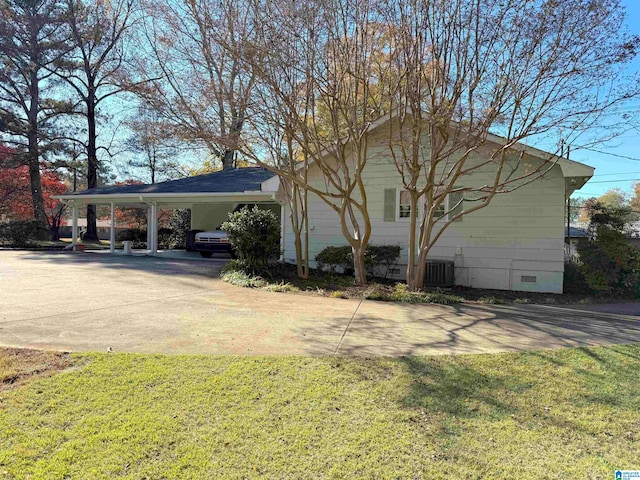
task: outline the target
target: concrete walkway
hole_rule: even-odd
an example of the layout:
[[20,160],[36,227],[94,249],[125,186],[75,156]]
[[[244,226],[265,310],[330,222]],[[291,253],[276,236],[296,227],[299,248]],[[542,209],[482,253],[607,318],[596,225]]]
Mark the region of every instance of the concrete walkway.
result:
[[218,278],[224,259],[202,259],[198,256],[165,258],[79,253],[47,253],[0,251],[0,345],[74,351],[104,351],[108,348],[121,352],[253,355],[410,355],[490,352],[635,342],[640,340],[640,304],[626,304],[622,315],[610,307],[588,307],[593,311],[576,308],[531,305],[511,306],[460,305],[454,306],[404,305],[367,301],[347,300],[249,290],[222,283]]

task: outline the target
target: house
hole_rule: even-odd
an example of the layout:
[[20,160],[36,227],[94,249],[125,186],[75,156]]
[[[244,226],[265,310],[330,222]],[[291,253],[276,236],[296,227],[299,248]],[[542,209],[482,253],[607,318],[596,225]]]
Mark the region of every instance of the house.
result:
[[[455,270],[455,284],[476,288],[561,293],[563,288],[564,256],[564,213],[567,198],[591,178],[594,171],[592,167],[519,144],[525,158],[519,164],[519,169],[534,168],[541,163],[548,164],[549,171],[542,177],[510,193],[496,196],[488,206],[463,217],[450,225],[432,249],[428,258],[453,263]],[[400,279],[405,278],[409,229],[402,199],[403,186],[389,151],[389,126],[382,124],[373,131],[369,140],[367,165],[363,173],[372,228],[371,245],[400,245],[404,247],[397,267],[391,272],[391,276]],[[317,196],[310,193],[308,206],[309,224],[309,250],[311,260],[324,248],[331,245],[346,245],[336,213]],[[492,180],[495,174],[488,165],[464,179],[464,185],[480,186]],[[289,228],[284,234],[284,256],[289,263],[295,260],[294,237]],[[324,188],[324,181],[318,166],[312,165],[308,173],[310,183],[320,189]],[[484,154],[500,141],[499,137],[490,136]],[[289,218],[288,206],[284,205],[284,217]],[[481,150],[475,159],[479,163],[483,159]]]
[[[594,168],[529,147],[520,145],[525,159],[518,168],[530,168],[545,162],[549,169],[544,176],[511,193],[496,196],[489,206],[465,216],[447,229],[431,251],[430,259],[451,262],[455,269],[455,284],[477,288],[562,293],[565,249],[564,216],[566,199],[592,177]],[[281,222],[281,242],[284,260],[291,262],[295,260],[294,237],[288,220],[289,213],[278,178],[265,169],[255,167],[229,170],[150,185],[128,185],[105,187],[68,194],[58,197],[71,205],[76,219],[78,208],[89,203],[111,205],[112,215],[115,207],[138,207],[148,209],[150,255],[157,252],[157,212],[159,208],[190,208],[192,212],[192,229],[209,230],[216,229],[239,204],[257,204],[275,211]],[[401,182],[391,158],[387,144],[388,133],[382,125],[372,133],[367,167],[364,174],[372,227],[371,245],[407,245],[408,223],[403,210]],[[318,197],[310,192],[308,209],[309,221],[309,250],[311,260],[326,246],[346,244],[335,212]],[[480,185],[492,178],[490,167],[477,171],[465,181]],[[403,248],[399,264],[391,273],[394,278],[403,279],[407,261],[407,248]],[[308,180],[318,188],[323,188],[324,182],[317,166],[311,165]],[[115,225],[112,221],[111,238],[115,238]],[[482,151],[476,160],[481,161]]]
[[[109,240],[110,232],[110,220],[97,219],[97,232],[99,240]],[[63,220],[59,230],[59,234],[61,238],[72,238],[72,220],[65,218]],[[86,231],[87,225],[87,218],[78,218],[77,227],[80,232]],[[116,234],[131,227],[128,225],[116,224]]]
[[[567,235],[567,230],[565,226],[566,243],[565,247],[567,257],[573,259],[577,259],[577,251],[579,246],[587,243],[594,233],[591,232],[589,228],[589,222],[579,221],[577,222],[573,222],[570,227],[570,235]],[[624,233],[627,238],[628,243],[637,249],[640,249],[640,222],[634,221],[625,226]]]

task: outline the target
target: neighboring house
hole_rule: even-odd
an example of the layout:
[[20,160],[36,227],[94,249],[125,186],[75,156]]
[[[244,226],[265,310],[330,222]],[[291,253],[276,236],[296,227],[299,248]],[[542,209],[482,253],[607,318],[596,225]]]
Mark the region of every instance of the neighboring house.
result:
[[[496,196],[489,206],[466,216],[449,227],[431,251],[429,258],[451,262],[455,265],[455,285],[479,288],[561,293],[563,286],[565,228],[564,221],[565,202],[572,192],[584,185],[593,174],[594,168],[556,156],[550,170],[545,176],[511,193]],[[71,204],[74,212],[88,203],[147,208],[154,227],[150,229],[151,255],[157,251],[157,222],[153,222],[159,208],[190,208],[192,212],[192,229],[212,230],[218,227],[237,206],[243,204],[259,204],[278,213],[281,220],[283,256],[286,261],[294,262],[294,239],[289,220],[289,210],[282,200],[278,178],[261,167],[229,170],[150,185],[130,185],[106,187],[64,195],[59,198]],[[388,152],[384,128],[379,128],[373,134],[365,176],[372,233],[370,243],[374,245],[401,245],[403,249],[399,264],[391,274],[398,279],[404,278],[407,259],[408,222],[404,215],[402,184]],[[340,230],[337,214],[314,194],[309,194],[309,250],[311,260],[326,246],[347,244]],[[526,154],[520,168],[530,168],[549,158],[551,154],[521,145]],[[490,170],[477,171],[465,180],[465,184],[482,185],[492,178]],[[324,183],[317,167],[310,166],[309,180],[320,189]]]
[[[110,220],[97,220],[97,232],[99,240],[109,240],[110,236]],[[64,219],[63,223],[60,227],[59,232],[61,238],[72,238],[72,219]],[[78,222],[77,225],[80,232],[86,231],[87,226],[87,222],[86,218],[78,218]],[[131,227],[124,225],[116,224],[116,233]]]
[[[587,242],[591,235],[589,228],[589,222],[582,222],[578,221],[571,224],[571,236],[566,236],[567,231],[565,226],[566,246],[566,252],[572,259],[576,258],[578,246]],[[628,240],[629,244],[635,248],[640,250],[640,222],[631,222],[625,227],[624,232]],[[570,243],[570,250],[568,247]]]
[[574,222],[570,224],[570,235],[567,235],[567,229],[565,225],[565,259],[575,261],[578,255],[577,252],[579,246],[587,242],[590,238],[589,227],[589,222]]

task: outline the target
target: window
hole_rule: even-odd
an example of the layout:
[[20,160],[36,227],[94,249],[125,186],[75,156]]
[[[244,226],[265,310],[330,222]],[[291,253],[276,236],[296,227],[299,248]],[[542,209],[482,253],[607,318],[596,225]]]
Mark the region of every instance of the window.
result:
[[410,196],[409,191],[405,190],[399,190],[398,213],[398,219],[405,218],[409,218],[411,213]]
[[[384,208],[383,217],[385,222],[395,222],[409,219],[411,213],[410,192],[404,189],[388,188],[384,190]],[[462,192],[455,192],[450,194],[434,213],[433,218],[437,220],[444,217],[449,208],[453,208],[449,213],[450,218],[463,210],[463,201]],[[457,221],[461,221],[460,217]],[[419,204],[423,203],[420,200]],[[420,207],[420,212],[423,207]]]
[[439,207],[434,211],[433,218],[435,219],[439,219],[443,217],[445,213],[445,203],[447,202],[444,202],[439,205]]
[[[411,213],[410,194],[408,190],[398,190],[397,203],[397,219],[408,219]],[[439,219],[443,217],[445,213],[446,209],[446,200],[435,210],[433,217],[435,219]]]

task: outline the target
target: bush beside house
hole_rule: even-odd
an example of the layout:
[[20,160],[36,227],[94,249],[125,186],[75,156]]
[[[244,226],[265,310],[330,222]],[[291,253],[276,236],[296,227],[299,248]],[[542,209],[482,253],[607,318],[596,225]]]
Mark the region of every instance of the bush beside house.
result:
[[280,224],[275,214],[269,210],[263,210],[255,206],[251,209],[246,207],[229,214],[229,219],[221,225],[221,229],[227,233],[240,262],[245,266],[248,271],[255,274],[260,272],[277,260],[280,253]]
[[[577,269],[583,276],[590,289],[596,293],[640,296],[640,252],[630,244],[624,232],[625,226],[629,217],[627,208],[613,208],[597,203],[592,208],[590,228],[591,239],[578,248],[579,262]],[[581,281],[578,277],[577,282]]]
[[[364,255],[365,267],[368,277],[373,277],[386,278],[390,268],[396,265],[402,248],[398,245],[368,245]],[[331,272],[335,272],[339,270],[342,272],[351,272],[353,269],[353,255],[351,247],[347,246],[340,246],[338,247],[330,246],[323,249],[315,258],[319,270],[327,269]]]

